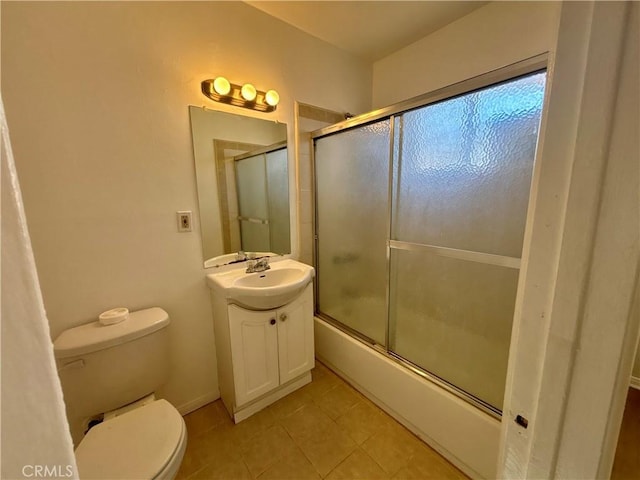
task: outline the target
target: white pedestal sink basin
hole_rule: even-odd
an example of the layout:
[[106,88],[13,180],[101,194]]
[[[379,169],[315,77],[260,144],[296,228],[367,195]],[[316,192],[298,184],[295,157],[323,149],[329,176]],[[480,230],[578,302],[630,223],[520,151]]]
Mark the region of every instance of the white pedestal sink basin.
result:
[[243,262],[238,267],[225,272],[208,274],[207,279],[208,285],[226,298],[227,302],[237,304],[245,308],[257,310],[267,310],[280,307],[290,302],[298,296],[311,281],[315,273],[313,267],[290,259],[286,259],[273,262],[270,269],[262,272],[245,273],[246,266]]

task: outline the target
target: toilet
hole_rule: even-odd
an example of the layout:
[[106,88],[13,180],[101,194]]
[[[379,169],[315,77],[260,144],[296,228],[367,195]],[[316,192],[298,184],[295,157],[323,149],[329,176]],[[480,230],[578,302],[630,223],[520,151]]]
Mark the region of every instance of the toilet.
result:
[[154,391],[167,380],[169,365],[168,325],[170,321],[167,312],[157,307],[130,313],[126,319],[115,324],[105,325],[97,321],[66,330],[54,341],[54,353],[64,396],[80,479],[173,479],[179,469],[186,448],[187,434],[185,423],[179,412],[166,400],[155,398]]

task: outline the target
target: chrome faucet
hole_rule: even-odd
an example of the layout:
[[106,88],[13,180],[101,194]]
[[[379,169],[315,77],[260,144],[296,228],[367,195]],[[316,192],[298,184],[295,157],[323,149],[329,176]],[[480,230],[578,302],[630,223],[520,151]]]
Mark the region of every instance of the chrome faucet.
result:
[[271,268],[269,264],[269,257],[264,257],[257,260],[251,259],[247,260],[247,266],[246,273],[252,273],[265,271]]

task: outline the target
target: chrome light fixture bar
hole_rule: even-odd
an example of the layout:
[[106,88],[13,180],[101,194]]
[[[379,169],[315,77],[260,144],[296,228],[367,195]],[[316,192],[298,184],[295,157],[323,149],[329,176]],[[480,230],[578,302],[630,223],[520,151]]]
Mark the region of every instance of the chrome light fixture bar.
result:
[[230,83],[225,77],[217,77],[214,79],[209,79],[201,82],[202,93],[212,100],[219,102],[263,112],[270,112],[275,111],[279,102],[279,94],[274,90],[269,90],[265,92],[256,89],[252,84],[248,83],[241,85]]

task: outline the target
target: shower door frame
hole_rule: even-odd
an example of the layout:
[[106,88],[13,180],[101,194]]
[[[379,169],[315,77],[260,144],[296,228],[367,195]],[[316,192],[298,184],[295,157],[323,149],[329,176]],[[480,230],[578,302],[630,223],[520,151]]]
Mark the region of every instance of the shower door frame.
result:
[[[317,225],[318,221],[315,140],[345,130],[386,119],[390,120],[389,173],[389,182],[387,207],[386,272],[386,320],[385,347],[379,344],[361,333],[318,310],[319,280],[314,282],[315,296],[314,314],[319,318],[423,378],[433,383],[498,420],[502,418],[502,411],[389,350],[390,257],[392,248],[408,249],[437,249],[457,259],[471,254],[476,259],[486,257],[485,263],[520,269],[521,258],[517,258],[438,247],[425,246],[402,241],[391,240],[393,187],[393,158],[395,118],[399,114],[485,88],[523,76],[548,70],[549,53],[543,53],[503,67],[386,107],[362,114],[310,133],[311,145],[311,162],[313,217],[312,221],[313,235],[313,258],[318,278],[320,274],[318,267],[318,241]],[[531,188],[529,195],[529,205],[535,193]],[[521,289],[521,281],[519,277],[517,289]]]
[[[235,220],[238,222],[239,233],[240,237],[240,245],[242,248],[242,221],[266,225],[269,227],[269,248],[265,251],[272,251],[271,232],[272,223],[268,213],[271,211],[271,205],[269,197],[269,189],[267,163],[267,154],[278,151],[283,150],[287,151],[287,140],[268,145],[231,157],[233,162],[233,172],[236,191],[236,198],[238,214]],[[240,211],[239,184],[239,177],[237,169],[237,162],[243,160],[259,156],[264,155],[264,177],[266,196],[267,219],[261,219],[242,216]],[[287,190],[288,202],[291,196],[289,190]],[[245,251],[248,249],[240,248]]]

